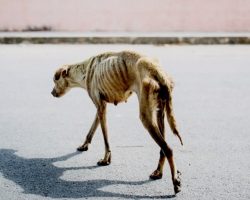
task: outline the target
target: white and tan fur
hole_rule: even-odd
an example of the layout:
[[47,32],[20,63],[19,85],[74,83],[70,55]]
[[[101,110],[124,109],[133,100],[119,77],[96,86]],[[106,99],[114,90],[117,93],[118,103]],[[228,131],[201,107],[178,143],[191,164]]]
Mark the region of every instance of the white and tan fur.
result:
[[180,140],[182,145],[181,138],[177,129],[172,107],[172,99],[171,92],[173,88],[173,81],[160,67],[158,63],[153,60],[134,52],[128,51],[120,52],[107,52],[90,58],[81,63],[70,65],[66,65],[58,69],[54,76],[55,87],[52,92],[52,96],[60,97],[66,93],[70,88],[79,87],[86,89],[90,97],[97,108],[97,112],[93,123],[88,133],[84,143],[77,149],[80,151],[86,151],[100,122],[104,139],[105,147],[105,157],[99,161],[97,165],[108,165],[111,161],[111,153],[109,145],[106,121],[106,103],[112,103],[117,104],[127,100],[130,95],[135,92],[139,100],[140,114],[140,118],[144,126],[161,149],[159,162],[156,170],[149,176],[153,179],[158,179],[162,177],[165,158],[167,157],[171,171],[174,188],[176,193],[180,191],[180,182],[179,173],[176,168],[174,161],[173,152],[166,142],[165,137],[164,119],[166,114],[170,126],[173,132]]

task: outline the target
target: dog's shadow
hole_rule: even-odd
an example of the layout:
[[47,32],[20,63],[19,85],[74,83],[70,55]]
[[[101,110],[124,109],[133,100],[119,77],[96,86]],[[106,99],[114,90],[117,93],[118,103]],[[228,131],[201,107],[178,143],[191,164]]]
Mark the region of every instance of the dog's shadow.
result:
[[2,173],[3,177],[14,182],[20,186],[24,190],[23,192],[27,194],[32,194],[49,197],[56,198],[76,198],[99,197],[135,198],[139,199],[142,198],[171,198],[175,195],[159,196],[143,196],[135,194],[132,195],[103,191],[100,189],[106,186],[121,184],[124,185],[142,185],[148,182],[150,180],[140,181],[134,181],[134,182],[114,180],[97,180],[75,181],[68,181],[60,179],[60,178],[66,170],[89,169],[93,169],[98,166],[83,167],[77,168],[60,168],[53,165],[53,163],[59,161],[63,161],[72,157],[80,153],[76,152],[70,154],[55,158],[33,158],[29,159],[21,157],[15,154],[16,151],[11,149],[0,149],[0,172]]

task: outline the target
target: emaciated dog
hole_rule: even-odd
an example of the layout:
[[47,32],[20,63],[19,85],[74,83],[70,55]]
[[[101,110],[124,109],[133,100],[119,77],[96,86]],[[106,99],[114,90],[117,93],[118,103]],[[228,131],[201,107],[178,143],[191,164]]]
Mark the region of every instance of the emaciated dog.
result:
[[106,103],[112,103],[117,104],[127,100],[130,95],[135,92],[138,98],[139,102],[140,118],[144,126],[148,131],[154,140],[160,147],[160,156],[157,169],[150,175],[150,179],[158,179],[162,178],[164,164],[166,156],[170,167],[175,194],[179,192],[181,187],[180,174],[177,170],[175,164],[172,150],[166,142],[165,137],[164,119],[166,114],[170,127],[173,132],[179,139],[182,145],[182,140],[177,129],[172,106],[172,97],[171,93],[173,89],[173,81],[160,67],[158,63],[153,60],[132,51],[124,51],[120,52],[109,52],[94,56],[80,63],[69,65],[65,65],[57,70],[54,76],[54,80],[55,86],[52,92],[53,97],[61,97],[73,87],[78,87],[86,89],[89,95],[97,109],[97,112],[93,123],[88,133],[85,142],[77,149],[80,151],[87,151],[88,147],[99,124],[100,123],[104,139],[105,147],[105,157],[99,161],[97,165],[109,165],[111,162],[111,151],[109,146],[106,119]]

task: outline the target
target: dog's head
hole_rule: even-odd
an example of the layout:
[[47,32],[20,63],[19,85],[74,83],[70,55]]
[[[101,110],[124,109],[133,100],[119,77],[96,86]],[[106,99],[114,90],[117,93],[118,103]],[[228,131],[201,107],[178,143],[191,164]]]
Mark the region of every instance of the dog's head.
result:
[[51,93],[54,97],[60,97],[64,95],[65,93],[69,91],[71,87],[70,86],[68,78],[69,76],[69,68],[64,66],[65,67],[60,68],[55,72],[53,80],[54,80],[55,85]]

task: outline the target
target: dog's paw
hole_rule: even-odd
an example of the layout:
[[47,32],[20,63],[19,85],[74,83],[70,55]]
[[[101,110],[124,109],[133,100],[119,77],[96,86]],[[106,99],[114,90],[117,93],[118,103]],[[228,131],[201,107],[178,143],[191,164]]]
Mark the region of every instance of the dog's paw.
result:
[[150,175],[150,179],[155,180],[161,179],[163,174],[158,170],[156,170]]
[[181,190],[181,185],[177,184],[175,184],[174,187],[175,194],[179,193]]
[[177,178],[173,181],[175,194],[179,193],[181,190],[181,181],[180,176],[181,174],[178,170],[177,172]]
[[77,150],[82,152],[83,151],[87,151],[88,150],[88,146],[86,145],[81,145],[83,146],[79,146],[77,149]]
[[106,166],[110,164],[111,163],[110,160],[106,160],[102,159],[98,161],[97,164],[99,166]]

